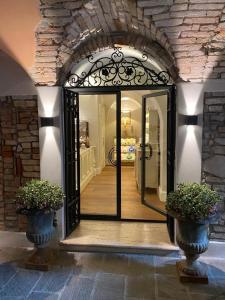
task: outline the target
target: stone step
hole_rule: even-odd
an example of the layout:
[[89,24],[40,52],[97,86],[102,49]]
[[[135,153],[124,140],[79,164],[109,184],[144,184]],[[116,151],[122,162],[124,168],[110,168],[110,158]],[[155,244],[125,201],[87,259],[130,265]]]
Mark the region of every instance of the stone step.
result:
[[88,252],[109,253],[114,253],[135,254],[139,254],[158,255],[160,256],[176,254],[179,252],[179,247],[177,247],[173,245],[168,246],[152,245],[141,246],[121,245],[99,244],[78,244],[68,243],[62,240],[59,244],[60,248],[62,251],[73,252]]

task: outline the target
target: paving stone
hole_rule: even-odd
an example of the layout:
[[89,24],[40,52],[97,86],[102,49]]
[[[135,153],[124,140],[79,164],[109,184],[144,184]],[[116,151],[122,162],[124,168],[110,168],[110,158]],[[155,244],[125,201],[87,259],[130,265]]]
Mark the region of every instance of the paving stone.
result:
[[[128,274],[131,275],[144,275],[144,274],[148,275],[155,272],[154,260],[154,256],[146,255],[135,255],[133,254],[129,256],[128,268],[124,271]],[[127,273],[126,271],[127,269]]]
[[106,254],[104,257],[102,270],[105,272],[109,273],[118,274],[123,274],[125,273],[127,268],[128,268],[128,257],[127,255],[117,254]]
[[45,293],[39,292],[32,292],[27,299],[30,300],[56,300],[60,297],[59,296],[58,294],[49,293],[43,292]]
[[155,300],[155,280],[154,275],[147,275],[149,276],[143,275],[144,276],[140,275],[141,276],[128,276],[126,280],[125,291],[125,296],[128,297],[135,297],[139,299],[144,298]]
[[96,289],[94,292],[92,300],[119,300],[123,299],[123,295],[119,294],[118,295],[116,291],[105,289],[107,288],[102,287],[101,289]]
[[15,273],[16,275],[16,270],[14,266],[10,263],[4,263],[0,265],[0,288],[2,288]]
[[156,274],[156,296],[159,297],[167,299],[181,300],[189,300],[188,291],[188,287],[187,289],[186,285],[180,283],[178,277],[168,276]]
[[4,299],[2,298],[7,297],[10,299],[12,297],[26,297],[37,282],[39,280],[42,273],[37,271],[21,270],[19,270],[16,274],[5,286],[1,292],[0,290],[0,299]]
[[123,275],[104,273],[100,272],[102,273],[98,273],[96,277],[95,289],[98,290],[98,289],[100,290],[104,287],[105,289],[114,291],[114,292],[122,297],[124,293],[125,283],[125,276]]
[[93,289],[94,285],[94,280],[89,278],[83,278],[75,276],[72,276],[66,284],[60,299],[64,299],[83,300],[87,300],[91,299],[91,293]]
[[41,292],[60,292],[63,288],[65,284],[68,279],[69,275],[71,274],[71,270],[69,269],[60,269],[58,268],[53,271],[45,272],[40,279],[37,285],[35,286],[34,291]]
[[210,281],[216,281],[217,278],[225,278],[225,261],[222,259],[213,259],[205,257],[201,257],[201,262],[204,262],[206,266],[207,264],[208,274]]
[[224,300],[225,298],[225,294],[223,294],[219,295],[219,294],[215,296],[216,295],[205,294],[201,294],[193,293],[195,294],[190,294],[191,298],[191,299],[204,300]]
[[77,257],[77,263],[75,267],[74,268],[74,274],[84,277],[94,278],[95,277],[97,272],[99,272],[103,270],[103,259],[104,255],[103,254],[87,253],[82,253],[78,256]]
[[155,272],[158,274],[163,274],[176,276],[177,272],[176,266],[176,262],[180,260],[182,258],[170,258],[166,257],[156,256],[155,259]]

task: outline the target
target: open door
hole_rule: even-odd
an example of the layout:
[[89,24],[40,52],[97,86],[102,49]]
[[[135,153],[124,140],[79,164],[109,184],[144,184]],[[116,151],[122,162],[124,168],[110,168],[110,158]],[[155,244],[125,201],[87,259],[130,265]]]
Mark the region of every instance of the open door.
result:
[[174,219],[167,215],[165,204],[167,193],[174,189],[174,163],[175,131],[175,106],[172,97],[170,89],[150,94],[147,94],[142,97],[142,126],[141,165],[141,200],[143,204],[162,215],[166,216],[169,236],[171,241],[174,242]]
[[65,213],[66,235],[67,237],[76,227],[80,221],[80,170],[79,153],[80,149],[79,142],[79,94],[67,89],[64,89],[64,122],[65,144],[65,176],[64,174],[65,182],[65,192],[66,196],[65,205]]

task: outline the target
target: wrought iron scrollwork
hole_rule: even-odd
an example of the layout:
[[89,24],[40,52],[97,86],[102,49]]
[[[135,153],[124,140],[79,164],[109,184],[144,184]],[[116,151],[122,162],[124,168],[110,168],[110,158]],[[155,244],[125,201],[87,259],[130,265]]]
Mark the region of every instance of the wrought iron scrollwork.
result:
[[103,57],[95,59],[93,55],[88,56],[87,59],[91,66],[89,70],[81,72],[81,74],[70,74],[67,82],[70,87],[86,87],[109,86],[133,86],[156,85],[167,85],[171,80],[171,76],[167,71],[163,71],[157,72],[154,70],[147,67],[148,56],[144,53],[141,58],[129,56],[125,56],[121,49],[122,48],[115,48],[110,57]]

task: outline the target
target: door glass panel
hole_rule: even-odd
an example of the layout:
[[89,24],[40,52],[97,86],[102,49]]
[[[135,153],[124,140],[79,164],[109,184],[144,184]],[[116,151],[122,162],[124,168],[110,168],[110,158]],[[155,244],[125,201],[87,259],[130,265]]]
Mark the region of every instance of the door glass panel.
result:
[[117,213],[116,190],[117,192],[116,180],[117,176],[116,159],[116,153],[115,149],[116,145],[116,95],[97,94],[99,95],[80,95],[80,177],[81,199],[81,214],[96,215],[110,215],[115,216]]
[[[159,201],[158,190],[158,175],[159,177],[158,164],[156,167],[157,157],[159,150],[157,146],[158,137],[157,133],[153,131],[153,127],[155,127],[158,120],[156,114],[150,125],[149,120],[149,112],[146,113],[146,122],[143,117],[142,104],[142,97],[147,91],[136,90],[138,91],[123,91],[121,94],[121,197],[121,212],[122,218],[127,219],[162,221],[166,220],[165,216],[160,214],[156,211],[148,207],[143,203],[141,195],[142,187],[142,142],[143,144],[142,132],[143,122],[145,122],[145,126],[148,130],[145,135],[146,145],[146,155],[151,156],[154,150],[154,156],[149,165],[150,160],[146,160],[146,184],[145,195],[149,194],[149,187],[152,187],[150,197],[148,197],[148,201],[153,201],[161,206],[165,205]],[[152,167],[153,160],[155,159],[153,174],[150,175],[149,171],[149,167]],[[155,138],[155,145],[152,144]]]
[[143,150],[143,160],[142,164],[143,174],[142,201],[149,207],[166,214],[165,208],[165,204],[167,192],[167,95],[163,95],[159,96],[147,96],[143,102],[143,112],[144,124],[143,131],[145,146]]

